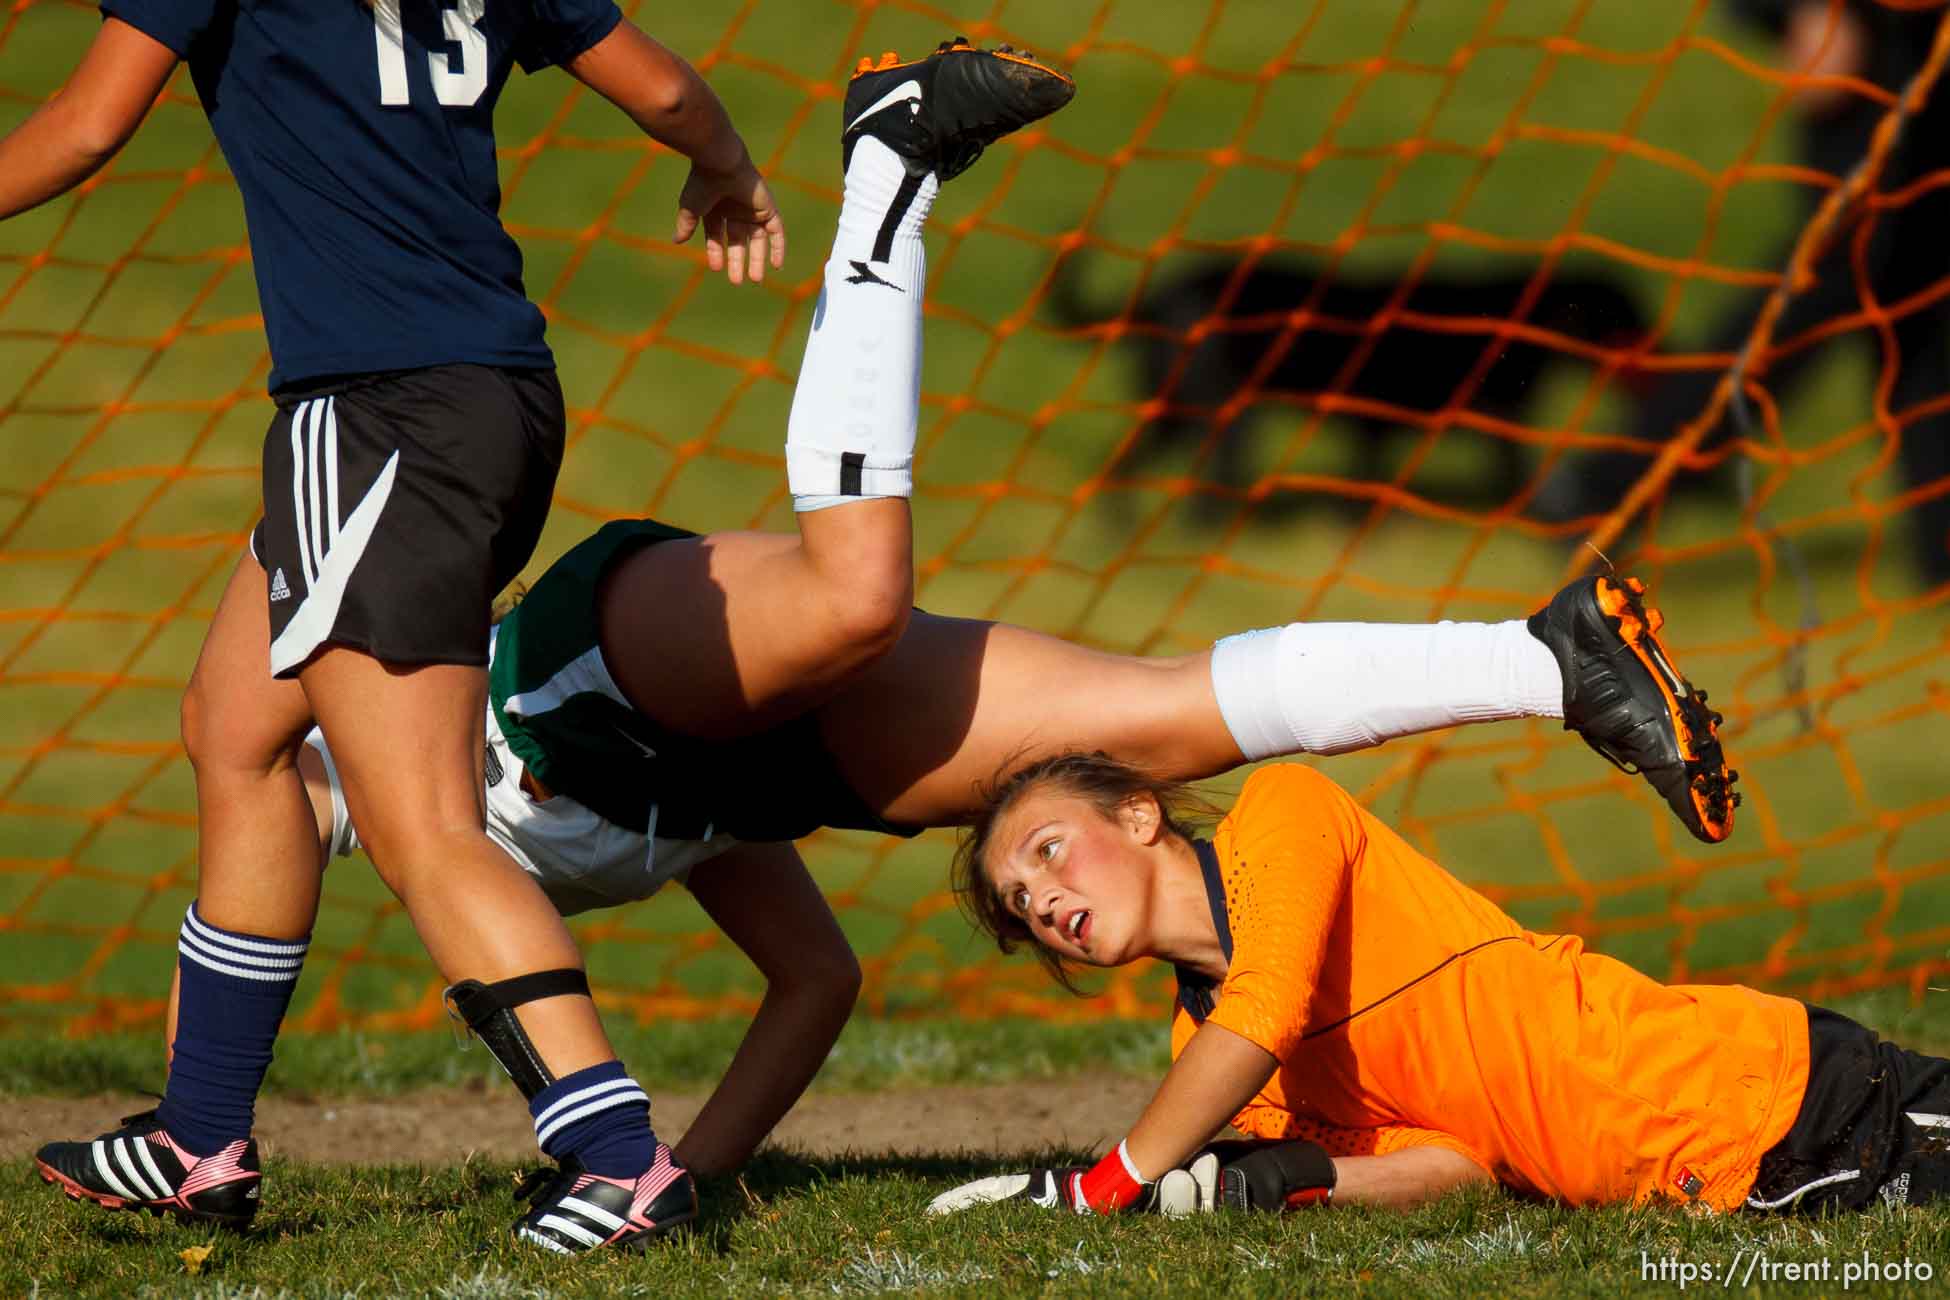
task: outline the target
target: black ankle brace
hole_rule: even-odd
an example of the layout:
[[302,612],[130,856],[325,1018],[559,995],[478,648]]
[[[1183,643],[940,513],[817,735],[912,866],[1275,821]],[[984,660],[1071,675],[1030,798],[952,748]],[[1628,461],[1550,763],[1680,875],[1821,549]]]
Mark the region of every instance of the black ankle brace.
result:
[[530,1100],[555,1081],[513,1012],[521,1004],[551,997],[574,994],[591,996],[585,971],[565,968],[531,973],[487,985],[475,980],[463,980],[447,988],[443,997],[449,1015],[464,1032],[459,1035],[464,1046],[466,1031],[479,1038],[526,1098]]

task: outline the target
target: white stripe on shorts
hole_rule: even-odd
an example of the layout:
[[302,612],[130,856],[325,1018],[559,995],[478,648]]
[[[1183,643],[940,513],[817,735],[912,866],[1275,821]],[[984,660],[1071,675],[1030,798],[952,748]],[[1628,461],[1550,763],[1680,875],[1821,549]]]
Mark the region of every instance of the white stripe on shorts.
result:
[[292,416],[290,432],[293,469],[292,485],[294,520],[302,569],[308,592],[315,583],[315,576],[306,539],[305,474],[306,459],[301,429],[313,404],[312,400],[300,404]]
[[1776,1209],[1794,1202],[1810,1192],[1825,1186],[1857,1180],[1862,1176],[1862,1171],[1858,1169],[1841,1171],[1807,1182],[1783,1197],[1766,1201],[1750,1195],[1747,1203],[1750,1208],[1764,1210]]
[[327,473],[326,484],[326,515],[327,537],[323,547],[327,552],[337,544],[340,532],[339,513],[339,464],[337,450],[337,429],[335,397],[327,397],[325,403],[324,423],[325,431],[324,458]]
[[301,538],[308,538],[309,546],[308,572],[315,573],[323,567],[326,551],[324,540],[326,525],[321,505],[321,489],[324,472],[320,464],[320,426],[329,400],[310,402],[311,410],[306,432],[306,448],[308,468],[309,527],[301,527]]
[[400,456],[396,450],[385,463],[375,481],[346,519],[337,544],[331,550],[303,602],[271,647],[271,671],[275,675],[303,663],[330,635],[352,573],[362,559],[389,498],[397,476]]

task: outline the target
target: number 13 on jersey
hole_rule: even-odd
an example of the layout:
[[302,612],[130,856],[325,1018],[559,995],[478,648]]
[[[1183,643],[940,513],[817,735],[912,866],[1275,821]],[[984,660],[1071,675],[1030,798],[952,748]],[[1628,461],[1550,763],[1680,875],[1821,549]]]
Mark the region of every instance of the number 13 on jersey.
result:
[[[429,74],[437,102],[446,107],[464,107],[476,104],[488,84],[488,43],[478,26],[485,12],[486,0],[457,0],[451,5],[442,5],[442,24],[447,39],[461,47],[458,59],[440,50],[428,52]],[[401,0],[372,0],[381,103],[387,106],[404,106],[410,103],[407,59],[402,32]]]

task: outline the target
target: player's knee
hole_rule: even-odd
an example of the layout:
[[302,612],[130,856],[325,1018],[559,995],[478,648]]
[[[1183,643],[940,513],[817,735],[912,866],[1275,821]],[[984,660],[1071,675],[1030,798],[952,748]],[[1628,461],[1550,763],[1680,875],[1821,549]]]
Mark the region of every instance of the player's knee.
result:
[[183,694],[179,712],[179,733],[192,768],[203,778],[224,772],[270,773],[294,758],[297,738],[280,734],[274,729],[265,727],[252,709],[231,699],[200,675],[194,675]]
[[485,844],[487,860],[514,872],[521,870],[488,842],[478,821],[435,814],[422,820],[412,816],[410,807],[386,806],[371,801],[354,807],[354,824],[359,827],[362,844],[381,879],[397,895],[404,898],[420,889],[429,874],[456,870],[455,864],[482,858]]
[[856,589],[843,593],[836,605],[834,615],[836,636],[850,656],[863,663],[877,659],[891,651],[904,633],[911,613],[911,588],[894,582],[861,583]]

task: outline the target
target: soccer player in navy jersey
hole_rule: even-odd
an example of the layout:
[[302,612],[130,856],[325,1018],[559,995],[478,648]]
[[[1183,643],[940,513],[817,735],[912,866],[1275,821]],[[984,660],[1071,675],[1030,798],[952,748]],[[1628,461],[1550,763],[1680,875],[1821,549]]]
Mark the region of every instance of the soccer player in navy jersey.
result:
[[694,1213],[694,1191],[649,1127],[644,1095],[616,1061],[595,1014],[575,943],[538,887],[483,833],[481,804],[487,632],[492,597],[526,562],[540,532],[563,449],[565,415],[540,312],[524,296],[519,250],[501,226],[492,111],[512,68],[564,67],[693,164],[679,201],[677,239],[704,227],[708,262],[735,283],[781,264],[785,234],[772,198],[722,105],[693,69],[625,20],[611,0],[103,0],[104,24],[66,87],[0,140],[0,219],[62,194],[98,169],[129,138],[180,62],[185,62],[244,199],[278,405],[264,447],[264,518],[221,600],[183,701],[183,737],[196,774],[200,832],[198,893],[180,932],[181,1015],[168,1091],[157,1110],[94,1142],[50,1147],[68,1191],[109,1204],[181,1209],[221,1223],[247,1223],[261,1193],[252,1110],[318,905],[314,826],[293,756],[314,721],[329,738],[377,869],[403,901],[438,968],[483,1006],[533,1110],[544,1148],[597,1179],[618,1239],[647,1236]]

